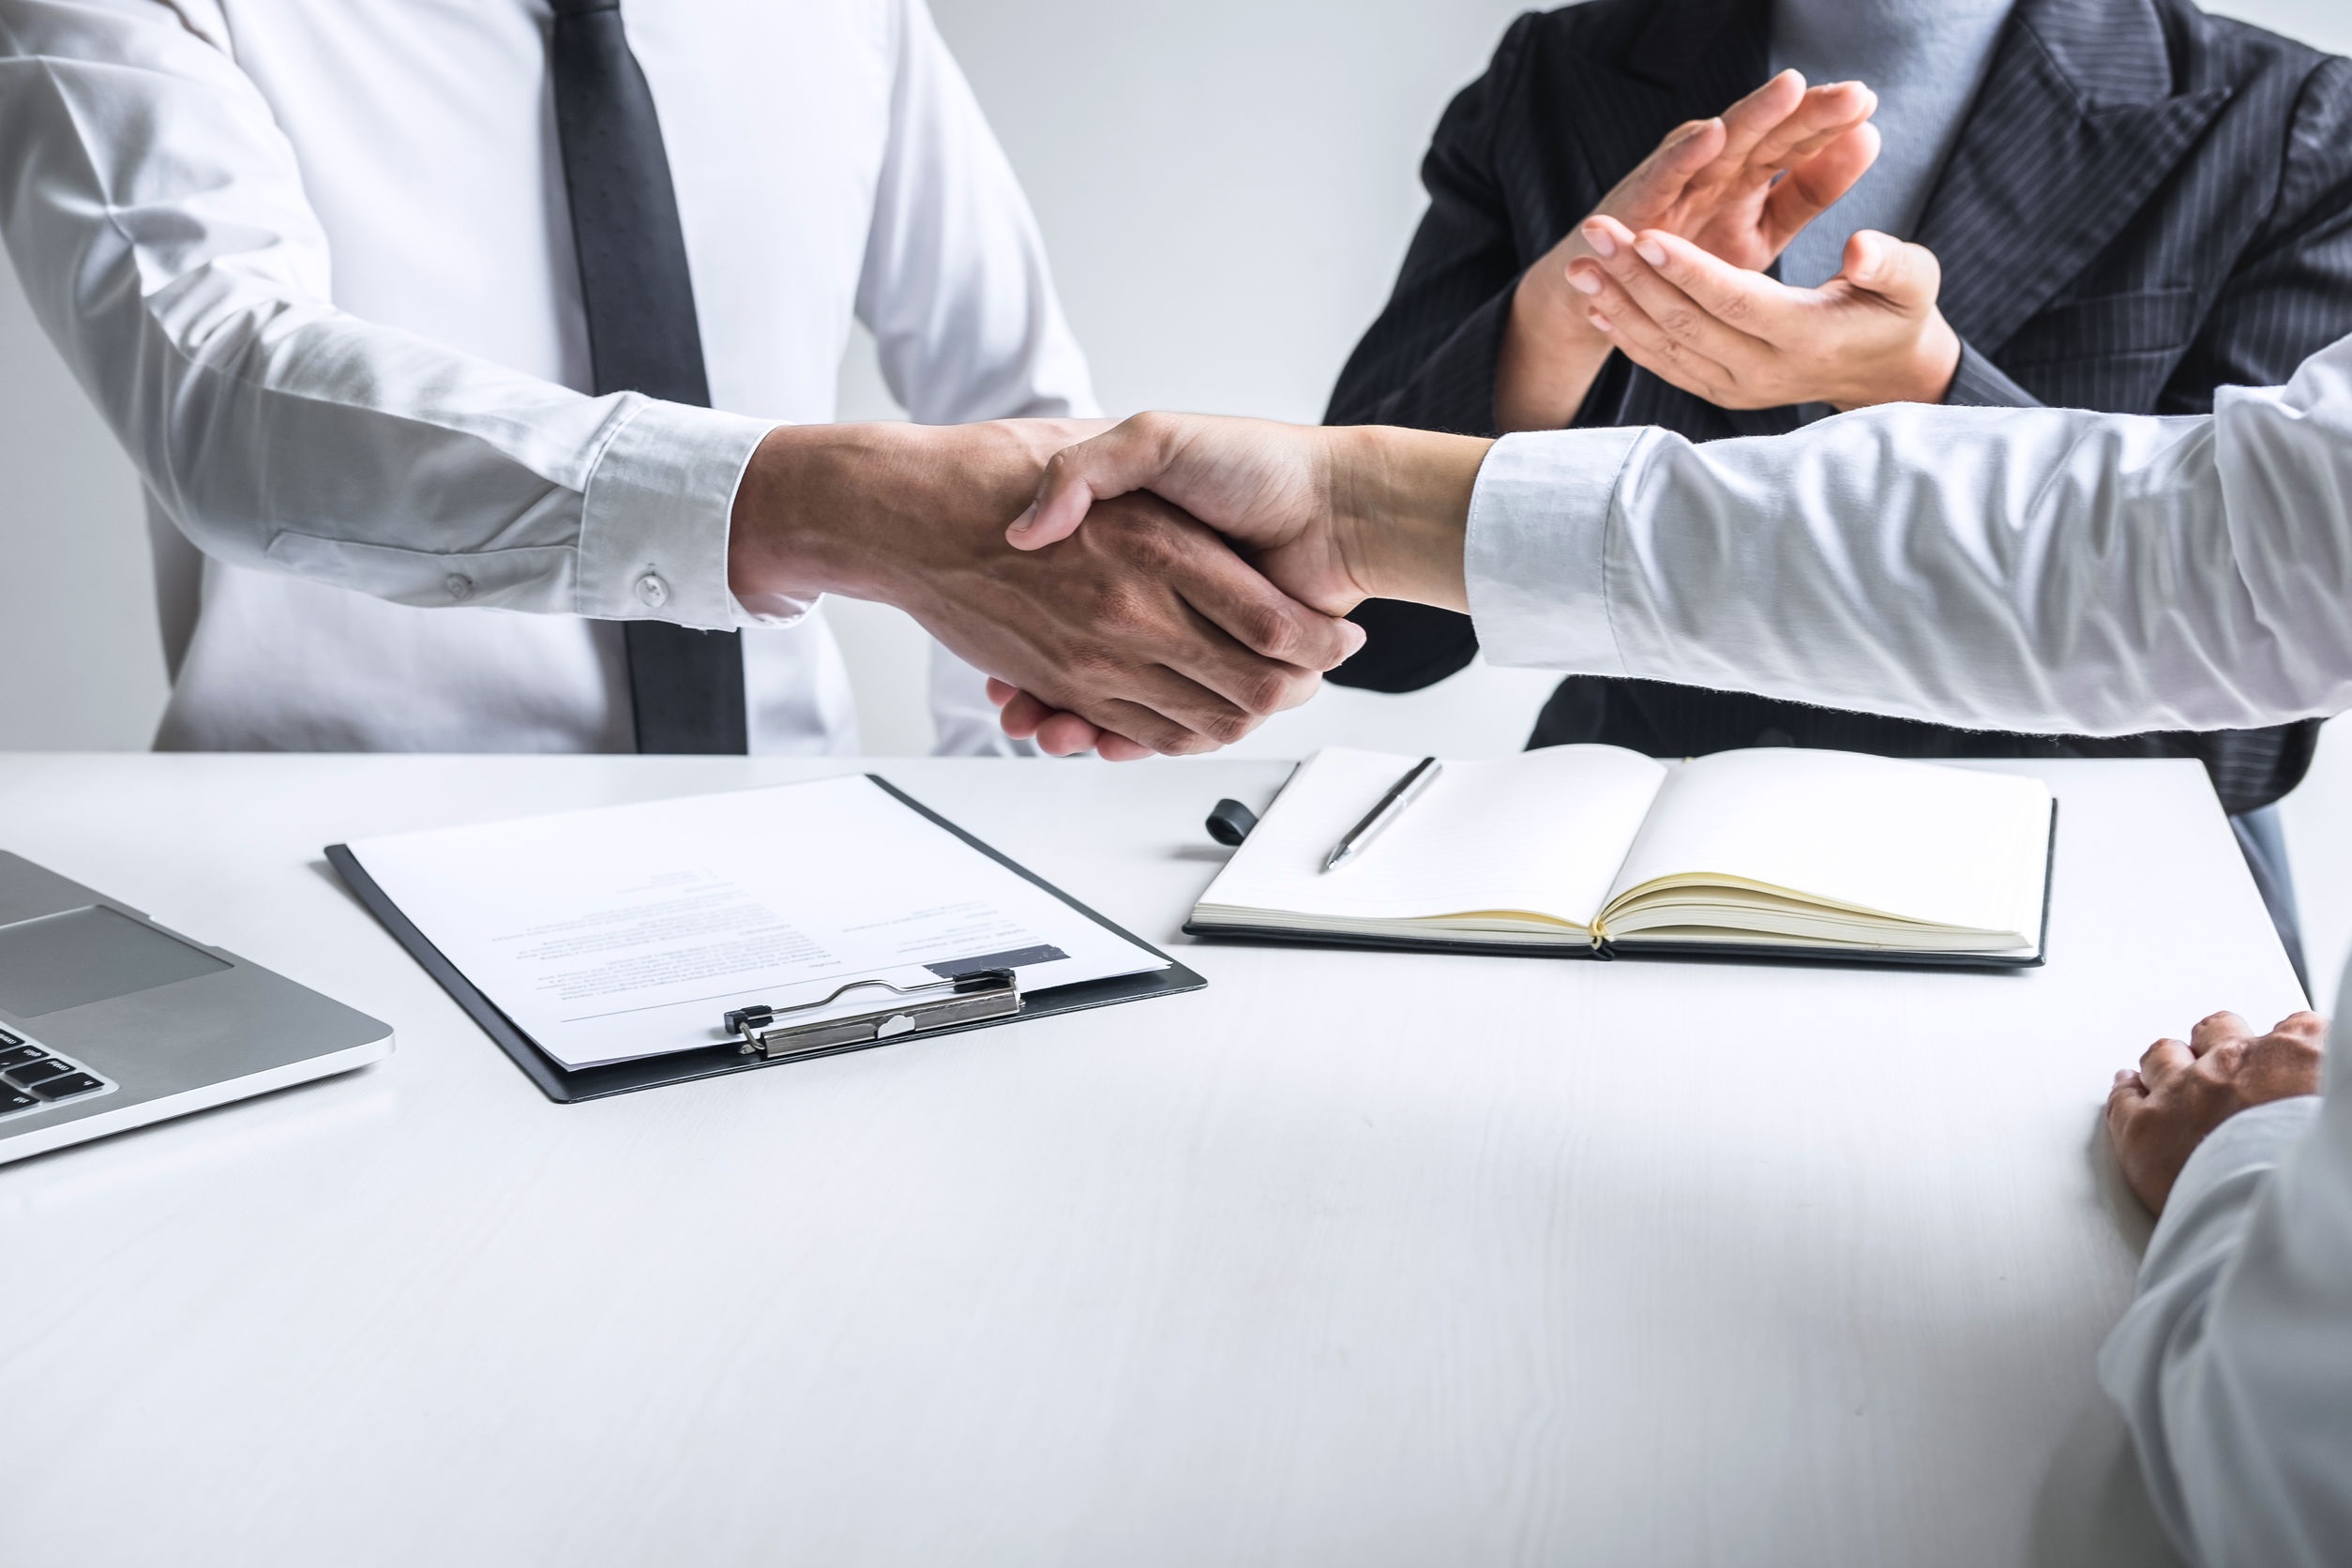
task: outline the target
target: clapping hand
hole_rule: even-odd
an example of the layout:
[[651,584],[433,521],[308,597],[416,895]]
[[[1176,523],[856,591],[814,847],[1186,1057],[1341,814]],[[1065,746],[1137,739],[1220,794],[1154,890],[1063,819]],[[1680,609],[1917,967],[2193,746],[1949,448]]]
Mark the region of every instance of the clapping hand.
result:
[[1671,384],[1722,407],[1746,410],[1820,401],[1846,410],[1895,401],[1941,402],[1951,386],[1961,354],[1960,339],[1937,309],[1940,265],[1929,250],[1868,230],[1849,238],[1840,274],[1817,289],[1788,287],[1760,273],[1732,265],[1676,234],[1654,229],[1637,234],[1613,219],[1599,216],[1583,225],[1591,256],[1576,259],[1568,269],[1569,285],[1582,297],[1589,321],[1633,361]]
[[[1875,94],[1858,82],[1807,88],[1801,75],[1783,72],[1714,119],[1682,125],[1603,200],[1592,215],[1628,230],[1676,234],[1737,269],[1758,271],[1770,265],[1797,234],[1846,193],[1877,158],[1879,136],[1867,121],[1877,106]],[[1574,417],[1614,342],[1591,323],[1585,298],[1568,283],[1572,264],[1593,257],[1587,220],[1528,270],[1517,288],[1499,360],[1495,407],[1501,430],[1560,429]]]

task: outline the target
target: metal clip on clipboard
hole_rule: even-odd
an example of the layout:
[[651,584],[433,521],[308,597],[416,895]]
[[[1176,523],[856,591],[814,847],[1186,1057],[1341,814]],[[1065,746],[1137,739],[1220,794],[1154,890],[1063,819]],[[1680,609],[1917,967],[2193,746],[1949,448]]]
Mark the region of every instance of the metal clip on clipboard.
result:
[[[771,1061],[1016,1016],[1024,1006],[1014,969],[983,970],[924,986],[902,988],[879,980],[860,980],[843,986],[824,999],[782,1009],[761,1004],[725,1012],[722,1027],[738,1040],[742,1055],[763,1055]],[[791,1022],[792,1015],[825,1008],[850,992],[867,988],[881,988],[905,1000],[869,1014],[799,1024]]]

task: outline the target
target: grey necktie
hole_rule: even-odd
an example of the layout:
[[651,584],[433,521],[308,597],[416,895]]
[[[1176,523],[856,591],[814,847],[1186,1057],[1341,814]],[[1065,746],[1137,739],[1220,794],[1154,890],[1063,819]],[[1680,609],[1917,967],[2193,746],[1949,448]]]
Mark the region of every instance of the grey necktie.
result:
[[[708,407],[709,394],[690,274],[663,139],[650,88],[626,41],[618,0],[554,0],[550,64],[558,131],[598,396],[626,390],[674,402]],[[631,621],[624,626],[639,751],[648,753],[743,754],[748,749],[741,635],[697,631],[659,622]]]

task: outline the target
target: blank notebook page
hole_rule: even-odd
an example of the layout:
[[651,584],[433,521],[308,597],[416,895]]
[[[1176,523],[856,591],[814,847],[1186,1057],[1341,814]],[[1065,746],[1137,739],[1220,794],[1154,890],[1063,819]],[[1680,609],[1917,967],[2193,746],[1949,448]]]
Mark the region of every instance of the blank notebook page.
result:
[[1611,747],[1576,745],[1485,761],[1447,761],[1436,782],[1357,857],[1328,874],[1320,867],[1334,845],[1371,809],[1417,759],[1327,747],[1304,766],[1203,898],[1204,904],[1354,918],[1412,918],[1491,910],[1529,910],[1584,925],[1600,910],[1624,854],[1668,770],[1649,759]]
[[1662,789],[1610,897],[1656,878],[1697,874],[1741,878],[1863,910],[1946,926],[2021,933],[2032,942],[2041,929],[2052,797],[2039,779],[1842,753],[1776,748],[1718,754],[1683,764]]

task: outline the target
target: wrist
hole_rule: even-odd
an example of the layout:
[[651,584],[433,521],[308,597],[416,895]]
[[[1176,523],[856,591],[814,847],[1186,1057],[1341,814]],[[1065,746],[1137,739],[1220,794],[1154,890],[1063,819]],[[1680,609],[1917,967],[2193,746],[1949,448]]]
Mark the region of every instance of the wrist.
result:
[[1851,388],[1845,396],[1829,400],[1840,412],[1893,402],[1910,402],[1939,405],[1946,400],[1956,377],[1962,354],[1960,338],[1937,309],[1932,309],[1902,357],[1885,377],[1875,384]]
[[1470,507],[1481,465],[1494,444],[1491,440],[1387,427],[1353,427],[1332,431],[1330,491],[1335,539],[1344,568],[1366,597],[1399,599],[1457,610],[1467,609],[1463,554]]
[[1591,325],[1577,296],[1566,282],[1565,269],[1574,254],[1585,253],[1577,240],[1556,248],[1524,274],[1515,291],[1497,355],[1494,410],[1496,428],[1505,432],[1563,428],[1576,417],[1614,345]]
[[1002,530],[1033,494],[1046,456],[1073,437],[1049,421],[940,427],[882,423],[788,427],[773,431],[756,451],[737,490],[730,545],[730,585],[739,596],[764,593],[801,597],[830,594],[912,608],[936,569],[977,547],[1000,545]]
[[841,481],[857,467],[856,455],[891,442],[886,427],[822,425],[781,427],[770,432],[754,453],[739,483],[732,510],[729,555],[729,584],[737,596],[783,596],[805,598],[830,592],[869,597],[876,564],[870,539],[861,539]]

